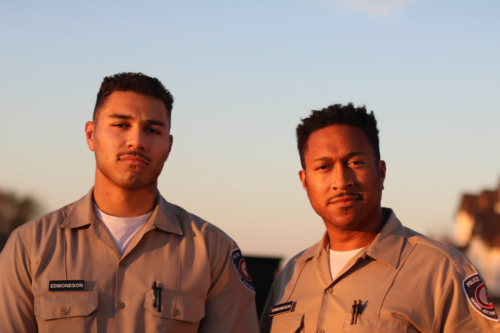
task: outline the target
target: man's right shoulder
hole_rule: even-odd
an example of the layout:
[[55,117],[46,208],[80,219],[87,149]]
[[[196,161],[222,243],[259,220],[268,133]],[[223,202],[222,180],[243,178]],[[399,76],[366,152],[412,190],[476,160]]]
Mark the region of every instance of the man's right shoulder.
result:
[[17,228],[12,232],[10,237],[15,237],[20,238],[23,243],[26,247],[30,247],[37,239],[45,241],[51,237],[55,237],[57,233],[61,228],[61,226],[69,212],[75,203],[72,203],[61,208],[35,218],[25,223]]
[[321,240],[315,244],[298,253],[288,260],[288,261],[276,279],[275,285],[276,284],[286,283],[291,280],[298,264],[306,261],[315,254],[321,242]]

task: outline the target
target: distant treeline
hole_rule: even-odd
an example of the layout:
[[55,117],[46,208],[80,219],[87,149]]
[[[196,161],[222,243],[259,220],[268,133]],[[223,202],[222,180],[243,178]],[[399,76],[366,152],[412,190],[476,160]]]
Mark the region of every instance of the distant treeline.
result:
[[40,204],[37,200],[30,196],[25,196],[23,197],[11,192],[0,190],[0,251],[2,250],[9,236],[13,230],[25,223],[37,215],[41,210]]

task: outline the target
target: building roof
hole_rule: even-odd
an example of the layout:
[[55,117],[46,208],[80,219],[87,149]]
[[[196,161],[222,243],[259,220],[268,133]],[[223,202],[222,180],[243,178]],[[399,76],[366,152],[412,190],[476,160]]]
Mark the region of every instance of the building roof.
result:
[[499,202],[499,197],[500,187],[498,191],[485,190],[478,195],[468,194],[463,194],[460,206],[459,211],[464,211],[471,215],[474,219],[474,227],[471,235],[478,235],[489,247],[500,247],[500,215],[495,207]]

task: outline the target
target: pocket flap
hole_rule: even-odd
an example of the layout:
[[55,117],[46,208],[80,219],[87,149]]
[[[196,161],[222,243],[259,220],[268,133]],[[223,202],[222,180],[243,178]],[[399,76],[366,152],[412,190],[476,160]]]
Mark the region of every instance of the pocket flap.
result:
[[161,289],[161,313],[153,305],[153,292],[151,289],[146,293],[144,306],[152,315],[169,319],[179,320],[194,323],[198,323],[205,315],[205,300],[204,298],[176,291]]
[[34,315],[42,319],[47,320],[83,316],[87,316],[97,309],[98,305],[98,292],[88,292],[80,291],[78,292],[51,292],[35,296],[34,305]]
[[272,323],[271,332],[295,333],[302,327],[304,314],[300,313],[287,313],[283,314],[277,315],[272,318]]
[[362,315],[358,315],[356,324],[351,324],[352,314],[348,314],[345,319],[343,328],[344,332],[351,333],[379,332],[384,333],[388,332],[401,333],[407,333],[407,327],[403,325],[396,322],[387,320],[368,317]]

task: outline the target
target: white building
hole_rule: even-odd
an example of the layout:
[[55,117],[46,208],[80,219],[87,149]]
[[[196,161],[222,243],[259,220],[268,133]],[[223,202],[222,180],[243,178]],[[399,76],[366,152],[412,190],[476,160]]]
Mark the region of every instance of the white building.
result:
[[500,189],[500,185],[496,191],[486,190],[478,195],[468,194],[464,194],[458,211],[456,216],[455,231],[455,240],[458,246],[463,247],[466,255],[479,270],[484,279],[490,295],[495,298],[500,298]]

